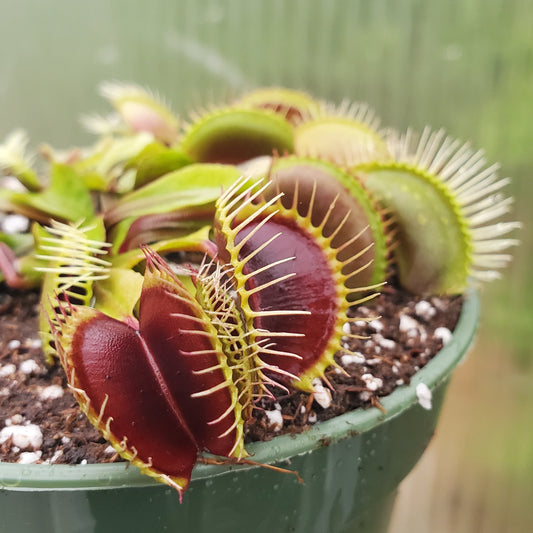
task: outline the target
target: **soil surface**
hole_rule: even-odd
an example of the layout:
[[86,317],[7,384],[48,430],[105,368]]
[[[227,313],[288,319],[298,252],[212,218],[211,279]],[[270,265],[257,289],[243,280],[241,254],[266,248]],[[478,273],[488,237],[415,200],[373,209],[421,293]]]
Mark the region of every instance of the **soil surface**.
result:
[[[356,354],[341,350],[336,357],[338,368],[328,368],[324,379],[317,383],[315,394],[275,390],[276,400],[263,400],[246,429],[246,441],[267,440],[282,433],[303,431],[311,425],[359,407],[380,406],[379,398],[389,394],[396,388],[403,385],[438,352],[449,339],[458,319],[462,303],[461,297],[417,299],[388,285],[376,299],[356,308],[353,316],[361,319],[346,327],[347,332],[364,338],[343,337],[344,346]],[[45,363],[38,334],[39,296],[34,292],[16,293],[0,285],[0,461],[26,463],[59,463],[74,464],[118,461],[122,460],[86,419],[67,387],[64,373],[59,365],[50,366]]]

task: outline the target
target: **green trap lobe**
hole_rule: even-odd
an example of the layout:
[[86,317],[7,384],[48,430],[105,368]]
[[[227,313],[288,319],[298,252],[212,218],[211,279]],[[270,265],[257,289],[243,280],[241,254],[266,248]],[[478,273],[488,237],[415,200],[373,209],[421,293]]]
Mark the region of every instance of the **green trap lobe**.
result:
[[410,169],[390,168],[367,169],[362,174],[362,179],[365,186],[385,208],[391,212],[397,231],[397,245],[394,251],[399,273],[400,281],[406,289],[418,294],[457,293],[463,291],[466,285],[471,249],[470,241],[464,221],[450,195],[443,186],[437,184],[436,180]]

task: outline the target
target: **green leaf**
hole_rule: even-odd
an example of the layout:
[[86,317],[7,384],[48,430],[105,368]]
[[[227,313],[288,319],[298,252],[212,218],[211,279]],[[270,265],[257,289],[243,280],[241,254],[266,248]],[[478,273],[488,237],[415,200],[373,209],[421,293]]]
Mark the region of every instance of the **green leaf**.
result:
[[4,171],[16,177],[21,184],[31,191],[37,191],[41,190],[42,186],[38,177],[31,166],[33,157],[26,154],[26,150],[28,143],[28,137],[25,131],[21,130],[16,130],[7,137],[5,141],[0,147],[0,171]]
[[39,270],[45,273],[41,293],[41,306],[39,324],[44,353],[50,363],[57,354],[51,332],[50,325],[57,321],[57,298],[66,298],[71,303],[90,306],[93,296],[93,286],[95,281],[104,279],[109,274],[110,263],[100,257],[107,253],[103,221],[101,217],[94,217],[83,226],[79,224],[67,224],[55,223],[49,229],[41,228],[34,233],[36,241],[37,258],[45,263],[45,267]]
[[161,214],[207,204],[214,203],[224,188],[226,188],[239,178],[241,173],[238,168],[230,165],[212,164],[194,164],[165,175],[160,178],[137,190],[124,196],[117,204],[106,213],[105,217],[107,225],[113,225],[126,218],[152,214]]
[[17,257],[29,252],[33,248],[34,240],[31,234],[29,233],[6,234],[0,231],[0,242],[5,243],[14,252]]
[[193,160],[181,151],[173,148],[169,148],[159,143],[151,143],[144,148],[139,154],[130,160],[126,168],[136,168],[137,170],[135,181],[135,189],[141,187],[168,173],[179,169],[194,162]]
[[114,107],[128,126],[133,130],[139,132],[148,132],[160,141],[170,145],[176,142],[179,132],[179,121],[167,104],[156,94],[138,85],[116,82],[103,82],[100,86],[100,92]]
[[[151,244],[150,248],[154,251],[161,254],[180,251],[198,252],[207,253],[213,245],[209,239],[209,235],[211,230],[211,226],[206,226],[189,235],[173,239],[164,240]],[[138,248],[115,256],[111,260],[113,268],[118,268],[133,269],[146,258],[142,250]]]
[[90,193],[77,172],[71,167],[64,164],[54,163],[51,168],[50,186],[41,192],[19,192],[7,190],[0,190],[0,208],[15,211],[36,220],[46,221],[50,218],[66,221],[73,221],[86,220],[92,218],[94,214],[94,209]]
[[140,273],[126,268],[111,268],[107,279],[95,282],[93,286],[93,291],[95,298],[95,308],[113,318],[124,321],[133,315],[133,311],[139,299],[142,287],[143,277]]
[[217,111],[210,115],[203,116],[187,130],[182,141],[181,148],[195,160],[201,162],[214,162],[238,164],[261,155],[271,155],[275,152],[282,153],[287,152],[292,153],[294,148],[293,129],[290,123],[281,116],[269,110],[255,109],[227,109]]
[[86,184],[88,188],[101,191],[121,189],[126,192],[132,189],[134,180],[127,180],[125,185],[121,179],[127,172],[127,166],[130,160],[138,155],[148,145],[153,141],[153,135],[144,132],[121,138],[106,138],[96,145],[93,154],[75,163],[74,167]]
[[470,255],[471,251],[470,240],[465,223],[451,194],[437,179],[422,171],[394,165],[364,169],[361,174],[363,184],[378,201],[382,205],[391,212],[397,231],[397,241],[394,251],[401,283],[407,289],[417,294],[440,293],[460,293],[466,288],[468,270],[471,263]]

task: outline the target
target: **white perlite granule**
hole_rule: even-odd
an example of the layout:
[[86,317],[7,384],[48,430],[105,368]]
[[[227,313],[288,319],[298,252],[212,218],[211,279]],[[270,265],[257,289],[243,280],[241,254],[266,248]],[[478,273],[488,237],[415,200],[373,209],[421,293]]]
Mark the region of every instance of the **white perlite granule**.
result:
[[366,386],[369,391],[375,391],[382,387],[383,385],[383,380],[380,378],[376,377],[369,373],[361,375],[361,378],[365,383]]
[[62,397],[64,393],[64,389],[59,385],[51,385],[43,388],[40,392],[39,396],[41,400],[46,400],[58,398]]
[[283,426],[283,421],[282,414],[280,410],[274,409],[276,410],[264,411],[268,419],[269,428],[275,431],[280,431]]
[[351,364],[364,364],[365,362],[365,358],[363,354],[359,352],[354,352],[350,354],[345,354],[340,357],[341,363],[341,365],[345,367],[350,365]]
[[361,401],[366,402],[370,400],[372,396],[371,392],[367,391],[363,391],[359,393],[359,397]]
[[428,410],[432,410],[432,395],[431,391],[427,386],[427,385],[423,383],[419,383],[416,387],[416,393],[419,403],[424,409]]
[[31,359],[29,359],[20,363],[19,368],[20,372],[27,375],[38,372],[40,368],[38,364],[35,360]]
[[427,321],[429,321],[436,313],[436,309],[428,302],[423,299],[415,304],[415,314],[420,317]]
[[43,440],[43,436],[40,427],[34,424],[28,424],[26,425],[11,425],[3,428],[0,432],[0,444],[6,442],[10,437],[11,439],[12,445],[22,449],[29,449],[36,450],[41,447]]
[[452,337],[452,333],[448,328],[444,327],[437,327],[434,332],[434,336],[442,340],[443,345],[445,345],[450,341]]
[[63,451],[61,450],[56,450],[53,456],[47,461],[44,461],[52,464],[54,463],[63,455]]
[[40,459],[42,455],[42,450],[37,450],[39,451],[29,452],[24,452],[20,453],[19,458],[17,462],[20,464],[32,464],[37,463]]
[[375,331],[380,332],[384,327],[383,323],[379,320],[377,319],[375,319],[368,322],[368,326]]
[[379,334],[375,334],[375,341],[382,347],[389,350],[393,350],[395,348],[396,344],[393,340],[386,338],[385,338]]
[[14,350],[18,349],[21,345],[21,341],[17,339],[12,339],[14,340],[9,341],[7,345],[7,348],[10,350]]
[[0,367],[0,377],[6,377],[15,373],[16,371],[16,367],[15,365],[10,363],[11,364],[7,364]]
[[23,215],[15,214],[5,216],[1,224],[1,228],[4,233],[10,235],[26,232],[29,227],[29,219]]
[[402,332],[408,332],[412,330],[416,332],[418,332],[419,323],[414,319],[408,315],[402,314],[401,316],[400,314],[399,329]]
[[328,389],[323,386],[322,382],[319,378],[315,378],[312,383],[313,385],[313,393],[314,399],[322,408],[327,409],[331,404],[332,400],[331,393]]
[[40,338],[37,338],[33,339],[28,339],[26,343],[29,348],[38,349],[42,347],[42,341]]
[[19,425],[23,423],[24,420],[21,414],[16,413],[11,416],[11,417],[6,419],[5,422],[5,426],[15,425]]

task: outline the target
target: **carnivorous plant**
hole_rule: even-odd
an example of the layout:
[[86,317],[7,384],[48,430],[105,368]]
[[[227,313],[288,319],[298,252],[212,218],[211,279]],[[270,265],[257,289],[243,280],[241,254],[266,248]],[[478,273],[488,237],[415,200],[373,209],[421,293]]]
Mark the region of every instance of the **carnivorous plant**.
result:
[[[498,178],[496,166],[487,166],[482,153],[427,128],[419,137],[409,130],[403,135],[381,128],[373,112],[364,104],[345,102],[338,106],[318,101],[304,92],[275,88],[255,90],[219,108],[194,112],[189,121],[177,116],[161,98],[137,86],[105,82],[101,91],[115,110],[109,117],[85,116],[84,123],[100,137],[93,146],[61,152],[42,146],[40,171],[27,153],[28,137],[18,130],[0,146],[0,167],[6,176],[0,194],[3,231],[0,235],[0,280],[16,289],[41,287],[41,335],[48,362],[62,364],[71,388],[83,411],[120,455],[151,476],[183,492],[187,489],[194,464],[207,453],[236,462],[248,460],[243,437],[257,401],[277,388],[315,391],[347,334],[348,310],[372,298],[389,279],[416,295],[462,293],[473,280],[492,280],[511,258],[506,250],[517,242],[509,236],[520,224],[501,220],[513,201],[501,193],[508,180]],[[10,232],[8,221],[18,215],[32,222],[26,231]]]

